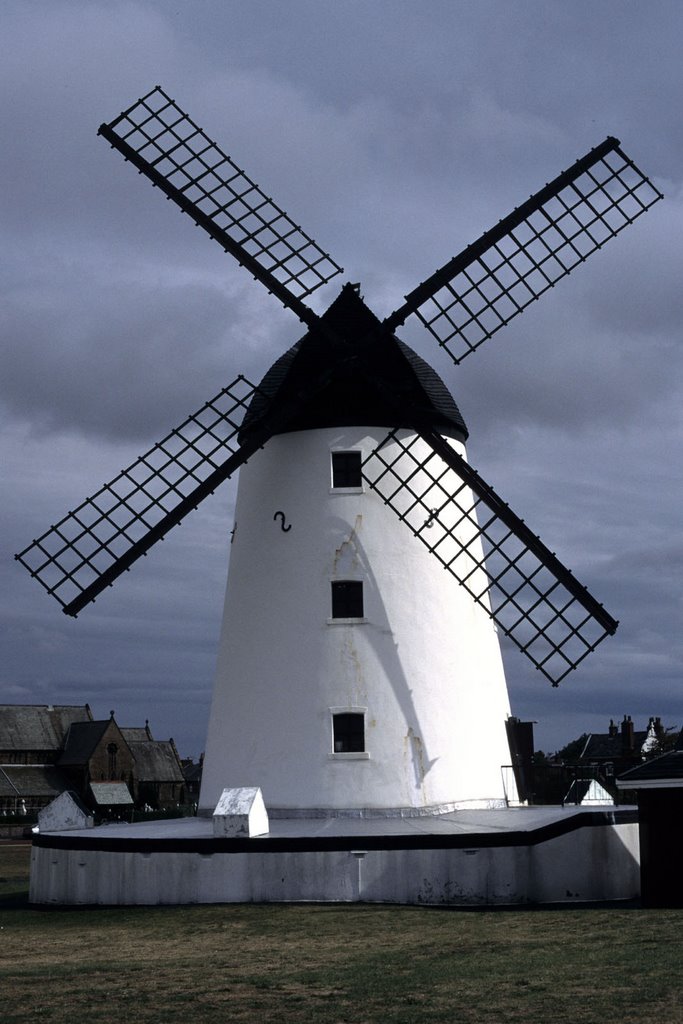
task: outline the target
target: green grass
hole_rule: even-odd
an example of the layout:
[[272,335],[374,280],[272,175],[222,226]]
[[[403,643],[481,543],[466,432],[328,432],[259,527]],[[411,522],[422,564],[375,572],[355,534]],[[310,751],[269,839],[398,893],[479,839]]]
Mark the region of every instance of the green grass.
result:
[[680,936],[683,912],[674,910],[604,909],[472,911],[361,905],[247,905],[163,908],[33,910],[26,905],[28,847],[0,847],[0,1017],[4,1024],[33,1021],[118,1022],[124,1014],[132,1024],[207,1022],[311,1022],[315,1024],[410,1024],[418,1022],[538,1022],[542,1024],[658,1024],[683,1022],[683,1000],[678,996],[683,959]]
[[26,905],[28,897],[28,881],[30,845],[22,841],[0,842],[0,909],[15,904]]

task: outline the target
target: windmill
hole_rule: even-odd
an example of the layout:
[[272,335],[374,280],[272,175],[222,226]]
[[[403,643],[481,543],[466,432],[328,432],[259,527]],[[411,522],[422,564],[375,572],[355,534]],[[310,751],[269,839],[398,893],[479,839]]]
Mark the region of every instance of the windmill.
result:
[[[343,271],[158,86],[98,132],[299,318],[307,332],[255,385],[240,376],[146,453],[15,557],[74,617],[242,465],[225,611],[201,805],[210,809],[223,786],[258,783],[281,811],[339,808],[432,808],[500,797],[496,774],[507,759],[504,723],[509,708],[497,634],[501,631],[555,686],[617,628],[617,622],[466,461],[467,428],[443,381],[394,332],[415,316],[457,364],[662,197],[610,136],[411,291],[393,313],[381,321],[368,308],[355,285],[347,284],[322,316],[304,300]],[[484,715],[496,734],[485,756],[466,731]]]

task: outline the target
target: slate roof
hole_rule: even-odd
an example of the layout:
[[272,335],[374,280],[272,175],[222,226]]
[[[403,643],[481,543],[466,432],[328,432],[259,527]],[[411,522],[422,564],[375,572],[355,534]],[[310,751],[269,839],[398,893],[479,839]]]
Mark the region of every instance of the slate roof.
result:
[[76,765],[81,765],[87,762],[110,724],[111,719],[101,721],[81,722],[74,722],[70,727],[66,739],[63,752],[57,762],[59,766]]
[[616,761],[626,758],[639,756],[643,744],[647,736],[647,730],[633,732],[633,748],[625,747],[621,733],[613,736],[606,734],[590,734],[580,757],[581,761],[594,759]]
[[5,773],[2,766],[0,766],[0,798],[17,796],[17,791]]
[[89,706],[31,705],[16,705],[0,704],[0,750],[57,751],[61,749],[66,734],[72,723],[92,721],[92,717]]
[[[352,285],[346,285],[321,319],[335,334],[344,338],[346,345],[333,349],[329,340],[314,328],[275,362],[264,376],[244,418],[242,432],[244,436],[292,399],[296,410],[277,432],[351,425],[362,426],[411,427],[416,417],[446,436],[467,440],[468,431],[456,404],[440,376],[407,345],[381,328],[380,322],[362,300]],[[398,403],[403,415],[398,416],[385,397],[386,392]],[[321,391],[313,393],[323,373],[328,378]]]
[[182,766],[183,775],[186,782],[189,783],[201,783],[202,778],[203,766],[202,762],[197,763],[193,763]]
[[[184,782],[184,776],[173,744],[169,741],[157,741],[146,739],[142,741],[129,741],[128,745],[135,759],[135,776],[139,782]],[[125,730],[124,735],[128,741],[126,734],[133,730]]]
[[29,797],[55,797],[69,788],[69,783],[64,774],[57,767],[50,765],[1,765],[0,770],[0,796]]
[[635,789],[643,786],[657,788],[657,783],[661,783],[661,788],[666,788],[667,782],[677,786],[683,786],[683,730],[678,739],[675,749],[659,756],[650,759],[620,775],[616,783],[620,788]]
[[127,743],[136,742],[143,742],[150,741],[152,738],[145,727],[127,727],[125,728],[121,728],[120,731]]
[[127,786],[124,782],[103,782],[99,783],[91,783],[90,786],[94,799],[99,806],[125,805],[133,805],[133,800]]

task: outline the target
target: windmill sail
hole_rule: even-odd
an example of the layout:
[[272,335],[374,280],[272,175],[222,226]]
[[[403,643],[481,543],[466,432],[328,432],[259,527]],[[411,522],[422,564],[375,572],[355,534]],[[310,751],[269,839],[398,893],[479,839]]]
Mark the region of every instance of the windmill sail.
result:
[[457,364],[573,269],[663,197],[621,149],[618,140],[610,137],[569,168],[414,289],[401,307],[384,321],[392,332],[414,313]]
[[302,320],[311,326],[316,316],[301,300],[340,273],[342,269],[197,126],[160,87],[156,87],[110,123],[101,125],[99,132],[201,227],[227,250]]
[[607,636],[615,633],[618,624],[491,488],[443,438],[431,431],[419,434],[393,430],[363,463],[363,477],[413,533],[489,614],[511,640],[555,686]]
[[382,325],[364,305],[351,284],[320,318],[302,300],[341,272],[341,268],[272,201],[158,86],[109,123],[100,126],[99,133],[157,187],[308,325],[309,345],[302,344],[286,388],[276,371],[257,388],[241,377],[15,557],[70,614],[75,616],[277,432],[301,429],[301,409],[321,411],[331,380],[341,395],[341,422],[347,423],[350,395],[378,393],[383,425],[409,424],[413,431],[393,430],[363,464],[363,475],[372,488],[555,686],[618,624],[439,433],[414,398],[415,365],[394,364],[389,376],[382,357],[391,348],[393,331],[414,313],[458,363],[662,197],[611,136],[419,285]]
[[238,435],[245,411],[258,388],[240,376],[166,437],[81,504],[15,557],[63,607],[65,613],[74,616],[179,522],[253,453],[260,440],[238,447]]

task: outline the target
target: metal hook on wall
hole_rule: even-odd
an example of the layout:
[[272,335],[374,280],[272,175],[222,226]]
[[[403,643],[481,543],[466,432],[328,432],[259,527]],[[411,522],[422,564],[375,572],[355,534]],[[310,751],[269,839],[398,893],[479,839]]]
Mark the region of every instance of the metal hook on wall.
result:
[[291,524],[285,525],[285,516],[284,512],[280,511],[276,511],[274,514],[273,519],[275,521],[279,519],[282,531],[287,533],[291,528]]

